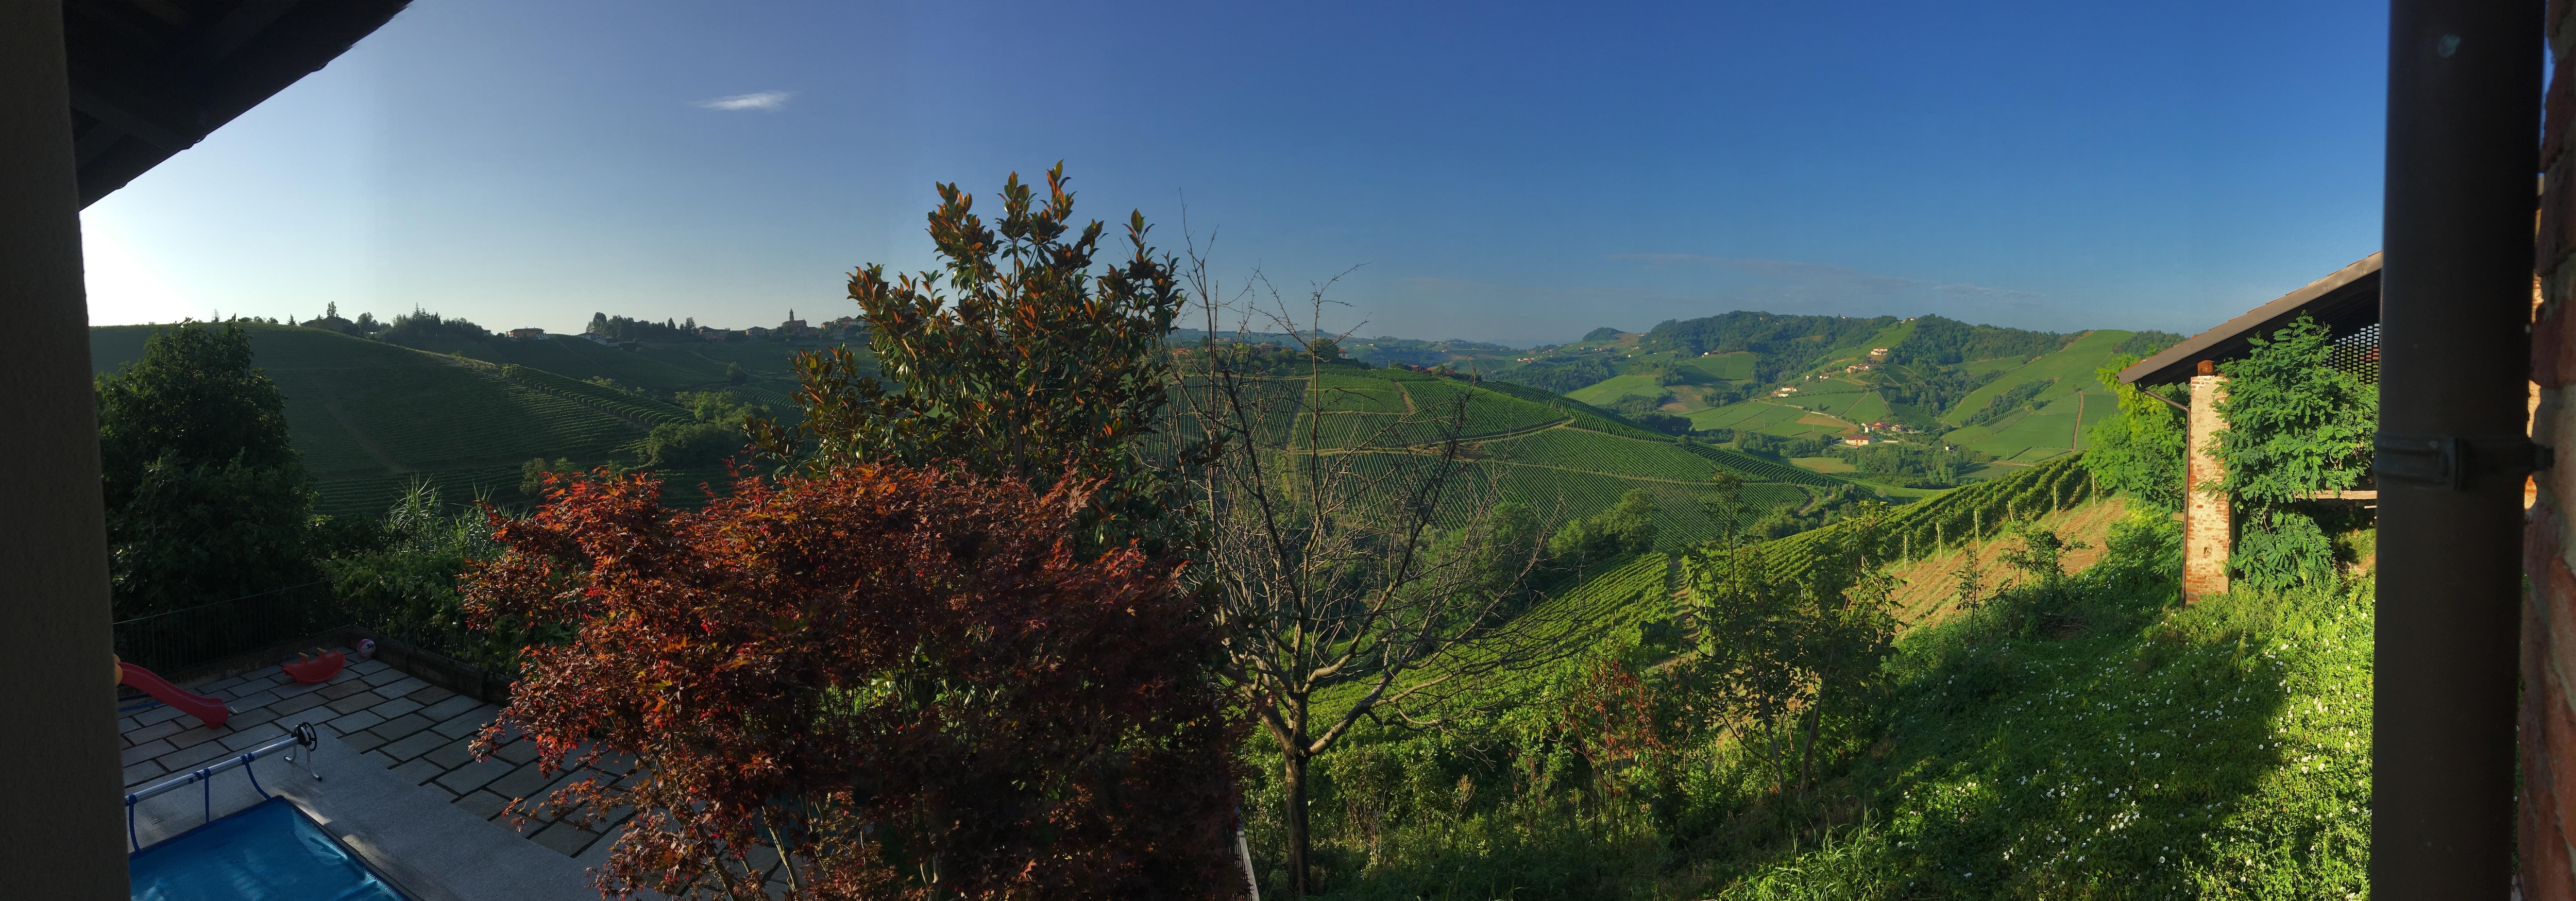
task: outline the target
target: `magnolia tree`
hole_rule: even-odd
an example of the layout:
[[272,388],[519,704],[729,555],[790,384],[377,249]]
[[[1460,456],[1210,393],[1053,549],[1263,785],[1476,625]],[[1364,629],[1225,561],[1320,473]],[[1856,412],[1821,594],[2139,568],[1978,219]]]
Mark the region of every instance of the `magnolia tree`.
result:
[[1227,842],[1232,790],[1219,688],[1202,675],[1208,628],[1174,583],[1179,563],[1123,547],[1077,555],[1074,520],[1095,505],[1096,481],[1063,479],[1041,493],[1020,480],[856,463],[775,481],[751,478],[698,511],[664,510],[651,477],[562,481],[530,517],[496,521],[501,557],[477,565],[464,581],[471,610],[483,623],[512,619],[569,623],[577,630],[567,644],[528,647],[511,704],[477,742],[481,754],[515,731],[531,737],[550,767],[632,754],[634,776],[578,782],[556,795],[549,813],[585,823],[619,807],[636,811],[600,877],[602,890],[704,898],[763,898],[762,848],[775,850],[790,898],[1234,897],[1244,884]]

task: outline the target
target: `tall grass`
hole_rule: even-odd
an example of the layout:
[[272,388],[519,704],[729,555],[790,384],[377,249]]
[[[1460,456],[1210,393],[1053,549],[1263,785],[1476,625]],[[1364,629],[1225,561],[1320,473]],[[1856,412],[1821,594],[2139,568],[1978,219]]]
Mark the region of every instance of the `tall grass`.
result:
[[[2367,579],[2343,579],[2277,593],[2238,592],[2183,608],[2174,601],[2180,542],[2170,521],[2138,516],[2116,526],[2102,562],[2059,583],[2035,580],[1990,599],[1968,615],[1913,631],[1901,641],[1887,690],[1863,708],[1831,718],[1817,786],[1783,792],[1759,730],[1684,730],[1691,698],[1669,656],[1631,642],[1605,650],[1655,686],[1654,715],[1671,730],[1677,766],[1661,784],[1627,760],[1594,765],[1556,713],[1580,682],[1569,668],[1538,674],[1506,689],[1527,700],[1456,730],[1366,733],[1325,762],[1313,815],[1329,898],[1911,899],[1918,898],[2356,898],[2366,894],[2372,598]],[[1258,861],[1276,861],[1276,798],[1256,779],[1245,799]],[[1269,772],[1256,747],[1253,773]]]

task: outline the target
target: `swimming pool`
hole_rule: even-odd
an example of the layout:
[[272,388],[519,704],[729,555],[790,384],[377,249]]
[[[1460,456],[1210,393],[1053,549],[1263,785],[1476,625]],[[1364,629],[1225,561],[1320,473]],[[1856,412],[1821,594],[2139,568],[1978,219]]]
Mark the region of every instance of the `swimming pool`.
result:
[[408,901],[287,800],[271,799],[136,853],[129,858],[129,876],[135,901]]

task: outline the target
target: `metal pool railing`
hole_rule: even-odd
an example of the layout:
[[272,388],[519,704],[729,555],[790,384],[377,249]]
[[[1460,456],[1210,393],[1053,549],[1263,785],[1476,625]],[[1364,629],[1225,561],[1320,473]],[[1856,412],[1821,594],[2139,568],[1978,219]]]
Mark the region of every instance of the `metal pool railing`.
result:
[[[134,820],[136,807],[141,801],[191,785],[203,786],[205,821],[211,824],[211,781],[214,774],[240,767],[250,779],[252,786],[264,800],[272,797],[258,782],[255,772],[249,769],[250,764],[262,757],[300,747],[304,749],[308,772],[316,781],[322,778],[315,767],[314,756],[318,751],[319,735],[316,727],[308,722],[299,724],[291,733],[262,744],[240,754],[209,763],[193,771],[150,785],[124,796],[129,832],[129,842],[138,853],[141,849]],[[287,759],[292,763],[294,758],[291,752]]]

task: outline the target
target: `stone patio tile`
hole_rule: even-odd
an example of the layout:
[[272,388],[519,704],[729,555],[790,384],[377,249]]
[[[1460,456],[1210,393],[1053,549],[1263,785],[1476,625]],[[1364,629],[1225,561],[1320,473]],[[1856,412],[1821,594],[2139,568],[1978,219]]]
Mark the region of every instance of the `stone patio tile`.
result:
[[174,708],[165,705],[138,712],[133,716],[138,726],[147,726],[184,716],[181,712]]
[[443,721],[474,709],[480,705],[474,699],[458,696],[451,697],[431,704],[422,709],[422,714],[435,720]]
[[410,714],[391,717],[385,722],[373,727],[370,731],[383,740],[397,740],[428,728],[436,722],[417,714]]
[[139,762],[151,760],[176,749],[166,741],[157,740],[125,749],[121,756],[122,764],[129,766]]
[[455,693],[439,686],[430,685],[401,696],[404,698],[425,705],[434,705],[452,698],[457,697]]
[[379,692],[388,697],[399,697],[408,695],[422,688],[430,687],[430,683],[415,677],[407,677],[378,687]]
[[[165,739],[175,748],[187,748],[205,742],[217,740],[231,733],[228,728],[210,728],[198,723],[174,733]],[[196,723],[193,717],[184,722]]]
[[262,686],[257,688],[246,688],[236,696],[227,698],[228,704],[237,708],[246,708],[264,706],[280,700],[280,696],[270,687]]
[[427,753],[425,757],[445,768],[452,769],[463,766],[472,761],[471,739],[456,739]]
[[389,769],[399,766],[401,762],[379,751],[370,750],[361,754],[362,757],[381,767]]
[[775,849],[766,844],[757,844],[746,857],[746,863],[755,870],[765,873],[770,872],[778,863],[780,859]]
[[237,729],[242,729],[270,722],[278,719],[282,716],[272,708],[261,707],[234,713],[227,719],[227,726]]
[[244,728],[236,729],[234,733],[221,739],[221,744],[228,750],[237,752],[243,751],[270,740],[288,734],[285,729],[273,723],[266,723]]
[[469,763],[435,780],[453,792],[461,793],[480,788],[508,772],[513,766],[506,761],[492,759]]
[[348,666],[348,670],[363,675],[369,675],[391,669],[390,665],[380,660],[364,659],[366,660],[352,659]]
[[142,744],[176,733],[186,727],[175,721],[165,721],[122,733],[121,737],[126,741],[133,744]]
[[289,698],[320,691],[325,685],[296,682],[290,680],[276,686],[273,690],[282,698]]
[[454,737],[461,737],[474,733],[492,722],[497,714],[499,708],[489,705],[482,705],[467,713],[459,715],[438,724],[434,729],[439,732]]
[[143,761],[124,766],[123,773],[124,785],[129,788],[151,780],[168,772],[156,763],[149,761]]
[[[431,731],[422,731],[400,740],[381,745],[378,751],[400,760],[412,760],[440,747],[448,742],[447,738]],[[441,771],[450,767],[440,766]]]
[[324,684],[333,685],[362,681],[362,675],[348,670],[345,666],[326,680]]
[[327,683],[317,692],[326,699],[337,700],[368,690],[368,686],[359,682],[343,680]]
[[158,757],[153,761],[169,771],[178,772],[191,769],[204,762],[224,756],[227,752],[219,742],[205,742],[189,748],[180,749]]
[[536,759],[537,755],[536,745],[531,741],[523,738],[508,743],[496,751],[496,756],[520,764],[530,763]]
[[[406,698],[390,700],[371,708],[374,712],[389,719],[412,713],[421,709],[420,703]],[[432,716],[425,717],[434,723],[443,718]]]
[[373,709],[369,709],[331,719],[326,723],[341,735],[367,729],[385,721],[386,718]]
[[339,714],[346,714],[373,707],[386,701],[383,697],[371,691],[362,691],[357,693],[331,701],[325,706]]
[[488,821],[499,815],[509,802],[508,798],[497,795],[492,792],[479,790],[467,794],[457,799],[454,805]]
[[310,693],[305,693],[281,699],[267,706],[281,716],[302,711],[322,704],[324,699]]
[[570,857],[576,856],[598,838],[598,835],[566,823],[558,823],[546,828],[531,838],[537,843]]
[[383,738],[373,731],[367,730],[341,736],[343,742],[355,750],[373,753],[373,749],[385,743]]
[[407,672],[379,663],[379,668],[367,671],[363,674],[364,681],[372,685],[381,685],[399,681],[409,676]]
[[485,789],[507,798],[542,798],[547,787],[571,774],[559,772],[552,777],[545,776],[538,765],[532,763],[520,765],[507,774],[491,782]]
[[414,760],[394,768],[392,772],[395,777],[404,782],[417,785],[422,784],[445,775],[445,771],[435,765],[424,760]]
[[217,680],[195,689],[199,694],[214,694],[228,690],[244,684],[246,680],[244,676],[238,675]]

